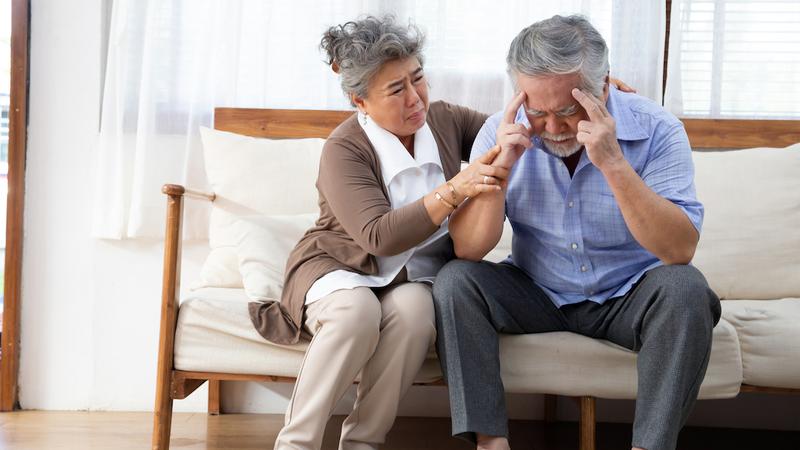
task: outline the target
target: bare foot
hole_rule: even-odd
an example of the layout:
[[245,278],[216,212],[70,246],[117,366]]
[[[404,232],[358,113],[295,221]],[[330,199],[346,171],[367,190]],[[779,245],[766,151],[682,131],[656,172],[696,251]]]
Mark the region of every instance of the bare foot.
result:
[[490,436],[479,434],[477,434],[477,450],[510,450],[509,442],[506,437],[496,436]]

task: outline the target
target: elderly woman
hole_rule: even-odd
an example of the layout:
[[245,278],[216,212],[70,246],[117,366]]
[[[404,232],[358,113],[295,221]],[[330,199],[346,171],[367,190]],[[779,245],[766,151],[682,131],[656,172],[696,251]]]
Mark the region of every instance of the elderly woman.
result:
[[447,219],[467,198],[501,190],[509,173],[505,168],[490,166],[500,150],[498,146],[460,172],[461,162],[467,160],[474,140],[487,115],[443,102],[429,103],[422,54],[422,36],[414,26],[400,27],[390,18],[368,17],[328,29],[320,45],[327,52],[329,64],[340,76],[343,90],[358,111],[331,133],[322,152],[318,180],[320,217],[293,250],[287,263],[282,301],[251,305],[251,319],[262,336],[278,344],[294,344],[303,334],[312,335],[286,415],[286,421],[276,440],[275,449],[320,449],[324,429],[337,402],[360,373],[355,405],[342,426],[340,449],[373,449],[383,442],[395,419],[399,402],[415,379],[436,336],[431,284],[439,269],[455,255],[447,229]]
[[286,422],[276,441],[275,449],[320,449],[325,426],[337,402],[360,373],[355,406],[343,424],[340,449],[378,448],[394,422],[399,402],[414,380],[436,336],[431,284],[439,268],[454,255],[447,229],[447,218],[466,198],[497,190],[509,172],[489,166],[499,148],[459,173],[461,162],[467,159],[474,139],[487,115],[442,102],[428,103],[428,85],[423,68],[422,37],[415,27],[398,27],[391,18],[367,18],[328,29],[320,45],[327,52],[331,67],[340,75],[343,91],[359,111],[332,132],[322,151],[318,180],[320,217],[293,250],[287,263],[284,291],[280,303],[253,304],[250,315],[258,331],[270,341],[287,344],[297,342],[303,332],[312,336],[286,415]]

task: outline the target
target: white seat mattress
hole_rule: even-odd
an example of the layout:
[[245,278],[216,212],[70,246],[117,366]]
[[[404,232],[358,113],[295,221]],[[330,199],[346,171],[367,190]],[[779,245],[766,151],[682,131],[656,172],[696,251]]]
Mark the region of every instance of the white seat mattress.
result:
[[759,386],[763,386],[800,389],[800,298],[788,298],[779,300],[729,300],[723,302],[723,318],[734,326],[737,332],[741,350],[744,383]]
[[[255,330],[249,318],[247,307],[248,299],[242,289],[218,288],[204,288],[192,292],[181,303],[175,340],[174,363],[177,370],[269,375],[295,377],[299,371],[307,341],[291,346],[275,345],[263,339]],[[591,395],[603,398],[636,398],[636,354],[606,341],[597,340],[566,332],[556,332],[527,335],[505,335],[501,337],[502,376],[507,392],[524,393],[549,393],[565,395]],[[727,398],[737,395],[742,381],[742,360],[735,328],[724,319],[715,329],[712,354],[707,375],[701,387],[700,398]],[[441,378],[440,368],[432,348],[429,357],[417,378],[417,382],[430,382]]]

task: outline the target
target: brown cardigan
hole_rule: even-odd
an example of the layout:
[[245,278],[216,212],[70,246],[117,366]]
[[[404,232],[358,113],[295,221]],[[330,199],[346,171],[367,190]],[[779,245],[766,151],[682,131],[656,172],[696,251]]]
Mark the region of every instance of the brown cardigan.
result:
[[[266,339],[277,344],[293,344],[299,341],[303,328],[303,311],[306,293],[317,279],[330,272],[341,269],[374,276],[379,271],[375,256],[386,256],[398,254],[421,243],[438,229],[427,213],[422,199],[395,210],[391,208],[387,188],[383,183],[380,166],[376,153],[354,114],[332,132],[323,147],[316,186],[319,192],[320,215],[313,227],[305,233],[290,255],[286,265],[284,286],[281,301],[249,302],[250,317],[258,332]],[[487,116],[466,108],[442,102],[435,102],[430,105],[427,122],[435,138],[446,180],[459,173],[461,161],[468,160],[473,141]]]

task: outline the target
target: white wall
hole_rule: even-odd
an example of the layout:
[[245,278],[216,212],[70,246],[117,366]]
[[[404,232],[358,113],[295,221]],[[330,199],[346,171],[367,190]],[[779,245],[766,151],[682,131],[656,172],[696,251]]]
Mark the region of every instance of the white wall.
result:
[[[29,124],[22,299],[20,402],[24,409],[73,410],[152,410],[159,320],[162,244],[158,242],[123,241],[101,241],[90,238],[90,202],[94,176],[92,163],[96,149],[100,101],[102,0],[32,0]],[[691,423],[733,427],[740,426],[799,429],[796,397],[744,396],[736,400],[701,402]],[[228,411],[283,413],[291,388],[290,384],[227,383],[223,388],[223,407]],[[401,415],[445,416],[449,412],[444,388],[414,387],[401,408]],[[508,398],[511,417],[541,418],[541,396],[527,395]],[[184,245],[184,285],[189,285],[207,252],[204,242]],[[600,420],[631,420],[632,402],[600,401]],[[174,406],[177,411],[203,411],[206,406],[205,387]],[[565,419],[576,418],[571,402],[562,400],[560,416]],[[352,397],[352,391],[338,409],[343,413]]]

